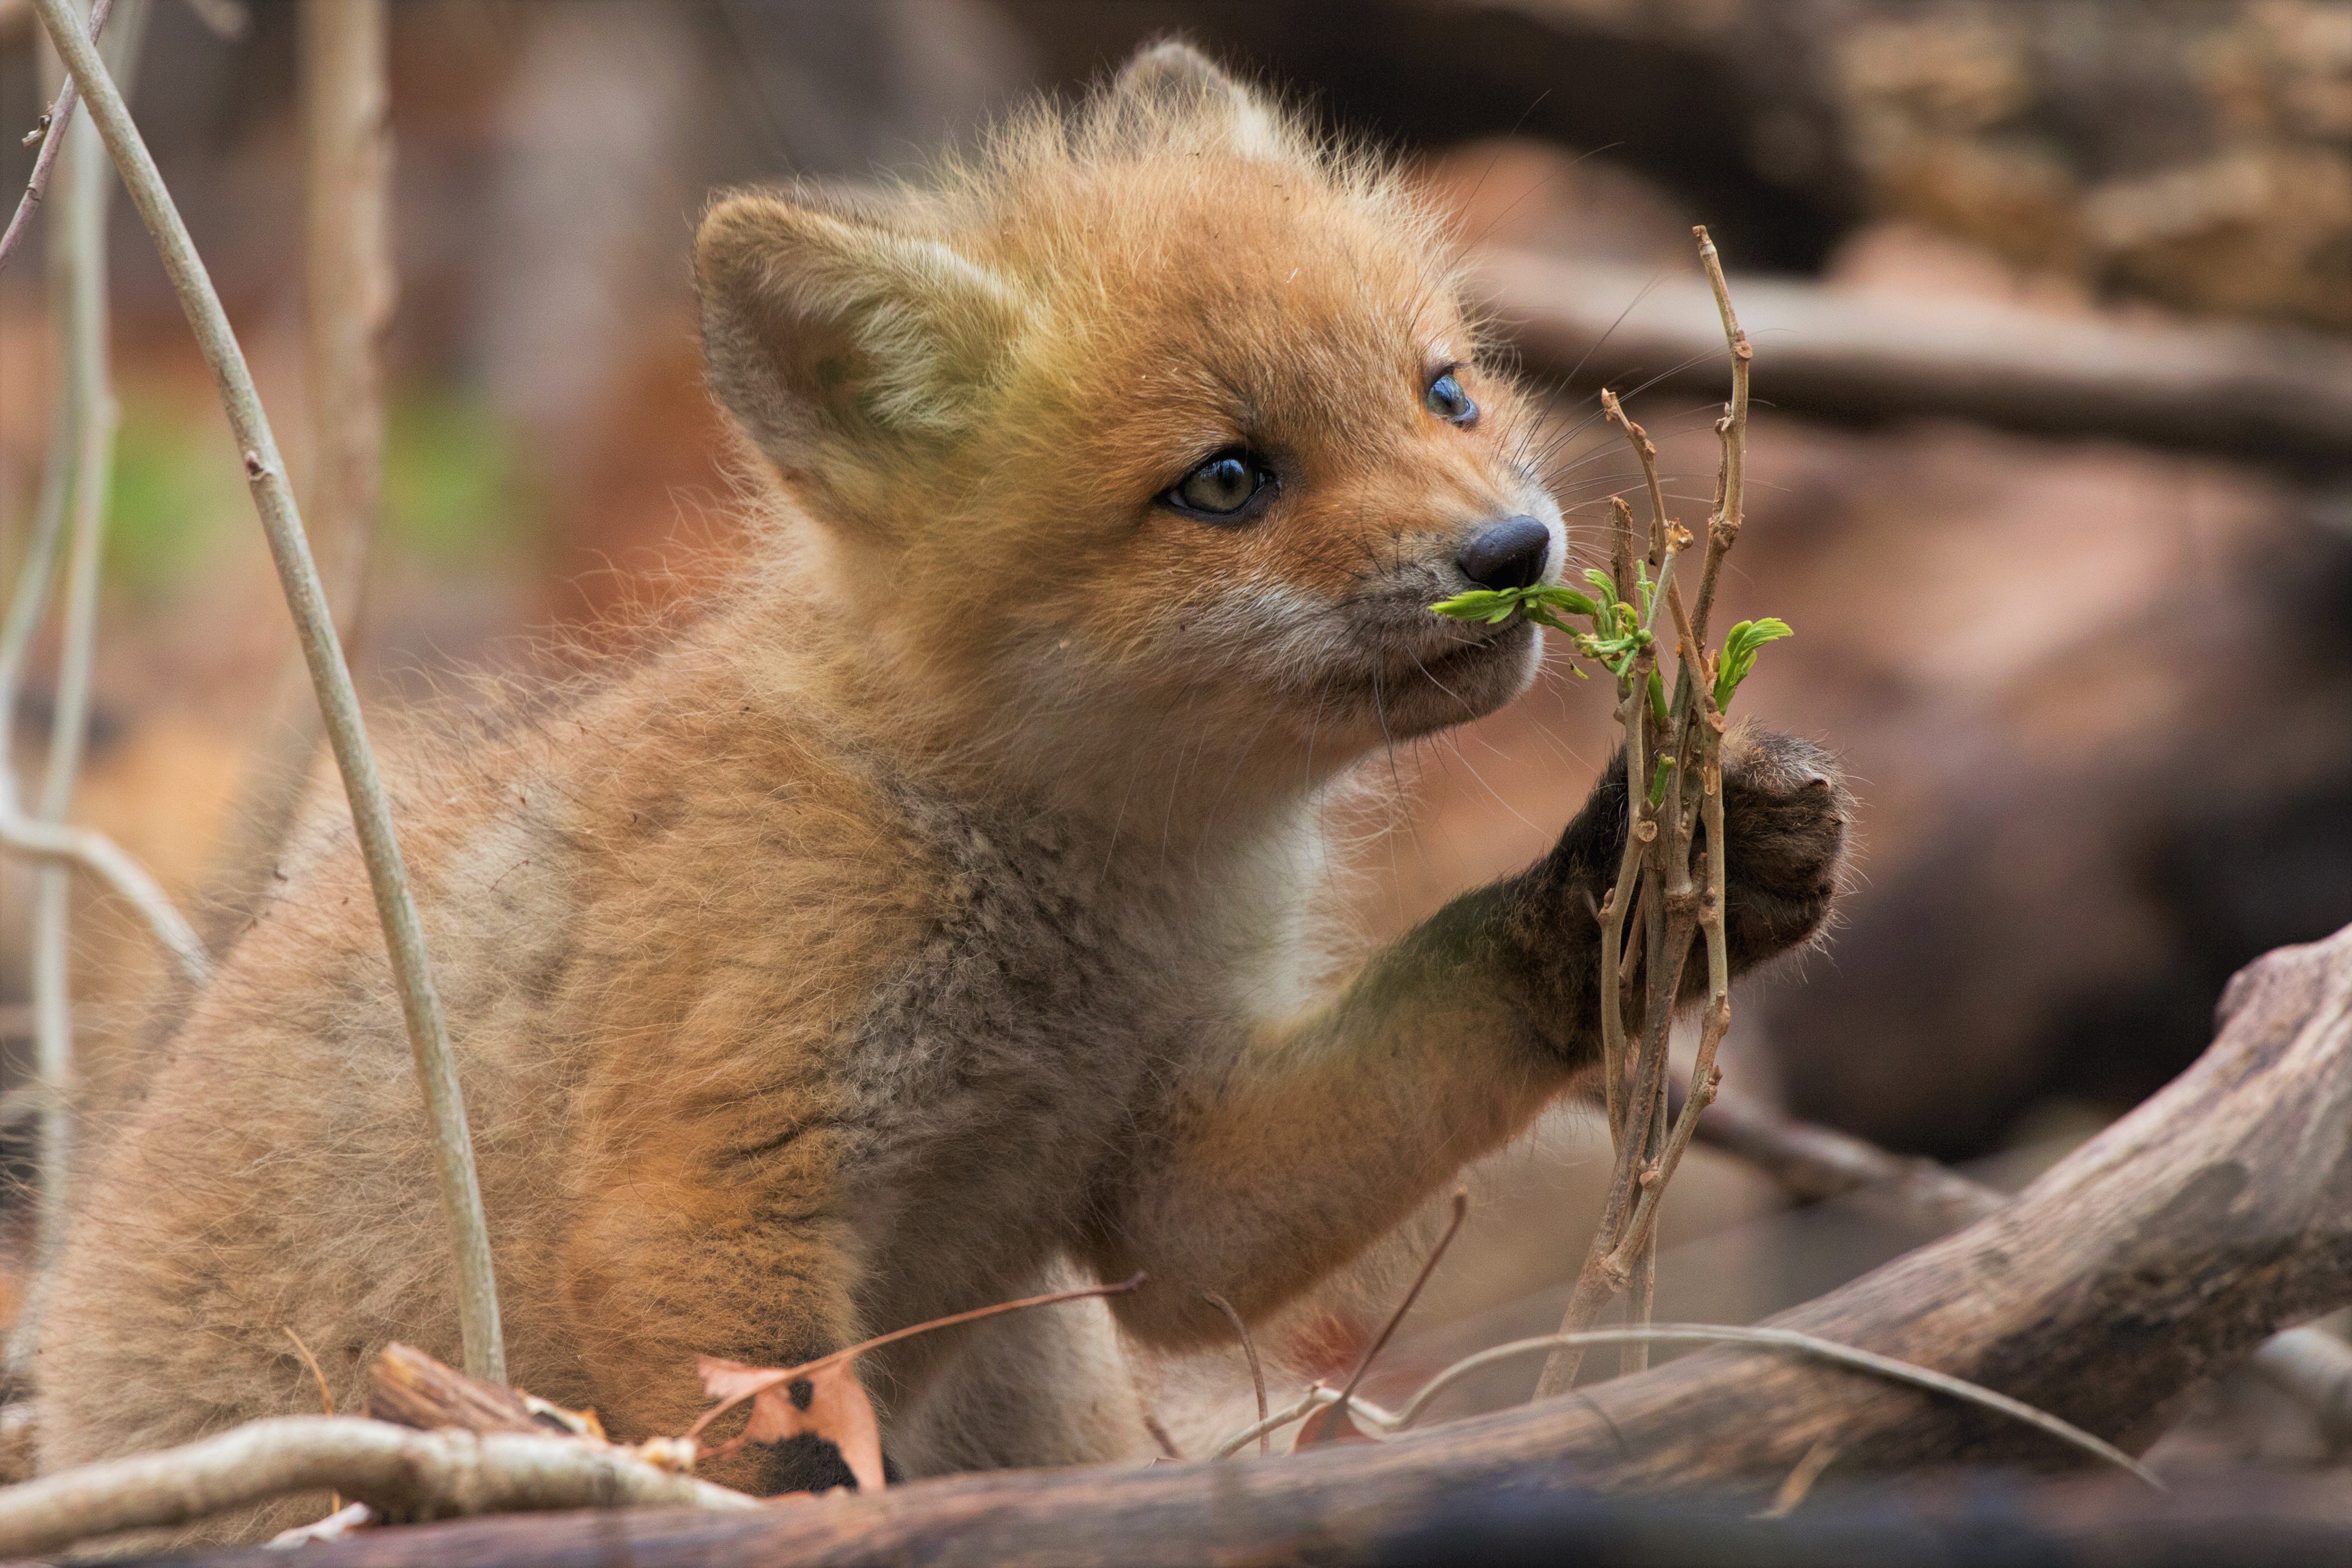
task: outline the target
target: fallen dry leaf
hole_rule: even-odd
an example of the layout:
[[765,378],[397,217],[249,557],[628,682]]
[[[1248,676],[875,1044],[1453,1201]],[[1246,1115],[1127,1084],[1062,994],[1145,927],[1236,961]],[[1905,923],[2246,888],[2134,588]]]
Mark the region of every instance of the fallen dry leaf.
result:
[[719,1410],[748,1396],[753,1405],[751,1418],[738,1436],[708,1451],[713,1458],[731,1454],[749,1442],[776,1443],[807,1433],[835,1444],[862,1492],[878,1491],[885,1485],[877,1419],[848,1358],[826,1358],[803,1369],[768,1369],[715,1357],[699,1356],[696,1364],[709,1395],[723,1402]]
[[717,1401],[682,1436],[694,1441],[720,1415],[749,1398],[753,1411],[743,1433],[707,1451],[711,1458],[726,1457],[749,1441],[778,1442],[806,1433],[835,1444],[862,1491],[877,1491],[885,1486],[877,1420],[852,1367],[856,1357],[871,1349],[939,1329],[1024,1309],[1132,1291],[1147,1278],[1141,1271],[1123,1282],[1035,1296],[954,1314],[887,1332],[795,1367],[762,1368],[717,1357],[698,1356],[697,1366],[709,1395]]

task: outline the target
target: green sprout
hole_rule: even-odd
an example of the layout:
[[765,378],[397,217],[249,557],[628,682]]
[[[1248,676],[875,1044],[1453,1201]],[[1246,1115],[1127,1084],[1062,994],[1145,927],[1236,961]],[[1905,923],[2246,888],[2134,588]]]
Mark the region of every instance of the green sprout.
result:
[[1725,637],[1713,696],[1717,711],[1727,711],[1733,694],[1753,668],[1759,650],[1765,644],[1792,636],[1792,627],[1777,617],[1765,617],[1758,620],[1739,622],[1729,629]]
[[[1588,568],[1583,575],[1596,591],[1593,596],[1562,585],[1540,584],[1496,590],[1473,589],[1429,606],[1435,615],[1496,626],[1516,615],[1567,636],[1574,650],[1622,679],[1629,675],[1635,658],[1655,640],[1647,625],[1656,590],[1643,563],[1635,563],[1642,609],[1618,597],[1609,573]],[[1723,645],[1713,694],[1717,712],[1727,710],[1733,694],[1752,670],[1761,646],[1794,635],[1787,623],[1774,616],[1740,622],[1729,629]],[[1670,721],[1669,701],[1660,672],[1654,668],[1646,673],[1651,709],[1662,728]],[[1590,618],[1591,630],[1580,630],[1561,618],[1564,614]]]

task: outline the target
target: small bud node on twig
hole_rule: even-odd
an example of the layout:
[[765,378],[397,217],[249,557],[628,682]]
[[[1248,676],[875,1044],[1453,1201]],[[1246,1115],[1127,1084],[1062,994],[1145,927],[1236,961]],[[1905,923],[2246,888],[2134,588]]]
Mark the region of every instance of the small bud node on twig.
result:
[[1658,833],[1656,821],[1645,818],[1635,826],[1633,832],[1636,838],[1645,844],[1654,840]]
[[34,127],[21,139],[20,145],[28,149],[37,146],[47,133],[52,121],[52,110],[44,110]]
[[242,455],[245,470],[249,479],[259,479],[269,472],[268,466],[257,451],[248,450]]

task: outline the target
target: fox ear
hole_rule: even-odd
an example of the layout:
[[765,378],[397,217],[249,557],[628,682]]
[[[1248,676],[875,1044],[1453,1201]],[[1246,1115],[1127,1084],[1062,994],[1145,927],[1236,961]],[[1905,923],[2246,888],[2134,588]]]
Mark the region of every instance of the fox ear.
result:
[[1168,39],[1143,47],[1127,64],[1096,104],[1095,131],[1103,141],[1124,153],[1203,140],[1253,156],[1285,160],[1294,155],[1294,143],[1279,114],[1251,89],[1234,79],[1194,47],[1179,39]]
[[997,274],[940,242],[884,228],[866,213],[822,211],[768,195],[746,195],[722,200],[704,219],[697,237],[696,268],[708,379],[713,392],[767,455],[786,471],[816,468],[829,449],[882,440],[926,442],[948,438],[968,426],[1005,362],[1024,314],[1015,292]]

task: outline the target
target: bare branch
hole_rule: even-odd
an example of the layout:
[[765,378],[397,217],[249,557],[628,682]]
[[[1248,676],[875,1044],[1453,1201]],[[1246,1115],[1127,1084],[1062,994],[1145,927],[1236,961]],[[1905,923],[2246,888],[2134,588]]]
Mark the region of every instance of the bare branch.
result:
[[[1238,1312],[1224,1297],[1214,1292],[1202,1292],[1202,1299],[1225,1316],[1233,1327],[1245,1355],[1255,1393],[1258,1422],[1264,1429],[1268,1418],[1268,1396],[1262,1363],[1248,1327]],[[1259,1433],[1261,1458],[1270,1454],[1270,1427]]]
[[181,1525],[286,1496],[332,1491],[364,1503],[390,1519],[418,1520],[538,1510],[667,1506],[725,1510],[759,1509],[760,1500],[650,1464],[622,1448],[563,1436],[448,1430],[427,1433],[360,1417],[290,1416],[257,1421],[177,1448],[75,1468],[0,1490],[0,1557],[14,1559],[49,1553],[81,1541],[125,1531]]
[[492,1263],[461,1090],[418,917],[377,765],[271,428],[243,356],[205,268],[113,81],[62,0],[35,0],[36,8],[90,111],[118,171],[152,236],[221,394],[320,700],[371,882],[436,1142],[436,1172],[456,1254],[459,1318],[468,1373],[503,1383],[504,1354]]
[[[64,143],[78,104],[78,89],[70,77],[61,87],[51,107],[45,111],[34,133],[26,138],[26,145],[37,138],[40,144],[32,174],[5,231],[0,231],[0,269],[4,269],[46,195],[52,171]],[[101,34],[115,0],[96,0],[89,12],[88,36],[94,40]]]

